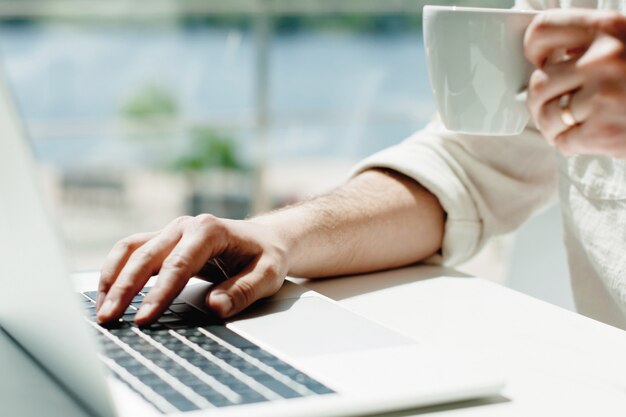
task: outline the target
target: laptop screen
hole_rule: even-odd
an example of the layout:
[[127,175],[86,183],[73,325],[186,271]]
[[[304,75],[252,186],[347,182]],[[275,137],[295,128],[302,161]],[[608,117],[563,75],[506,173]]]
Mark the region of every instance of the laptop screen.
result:
[[12,338],[16,341],[49,372],[81,403],[95,415],[104,416],[115,415],[99,362],[95,356],[95,345],[88,336],[87,329],[74,294],[59,241],[43,204],[35,174],[36,167],[18,114],[3,74],[0,73],[0,314],[0,324]]

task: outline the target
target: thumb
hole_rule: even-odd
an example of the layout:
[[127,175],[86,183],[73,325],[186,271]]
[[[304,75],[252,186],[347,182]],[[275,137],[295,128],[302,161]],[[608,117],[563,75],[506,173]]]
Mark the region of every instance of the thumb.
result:
[[284,280],[284,275],[280,273],[278,268],[272,263],[259,261],[255,264],[250,265],[234,277],[222,282],[218,285],[207,295],[206,302],[207,306],[223,318],[229,317],[238,313],[259,299],[265,297],[272,295],[280,289]]

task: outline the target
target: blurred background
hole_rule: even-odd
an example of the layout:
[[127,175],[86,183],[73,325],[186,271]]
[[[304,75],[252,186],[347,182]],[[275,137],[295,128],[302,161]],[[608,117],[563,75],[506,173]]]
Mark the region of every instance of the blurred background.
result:
[[[427,77],[421,31],[421,11],[424,4],[453,4],[463,6],[511,7],[513,0],[422,1],[409,0],[0,0],[0,48],[4,70],[15,95],[42,170],[46,192],[60,222],[73,270],[98,269],[109,248],[121,237],[140,231],[158,230],[176,216],[209,212],[222,217],[242,218],[328,191],[345,180],[352,165],[360,159],[404,139],[429,121],[435,111]],[[490,278],[571,309],[571,300],[561,242],[559,212],[553,207],[532,220],[518,235],[500,238],[463,269]]]

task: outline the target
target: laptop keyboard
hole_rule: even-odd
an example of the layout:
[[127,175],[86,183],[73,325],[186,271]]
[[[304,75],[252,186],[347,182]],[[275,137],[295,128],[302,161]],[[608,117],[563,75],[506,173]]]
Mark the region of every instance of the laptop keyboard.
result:
[[102,348],[100,358],[116,377],[163,413],[203,409],[286,399],[333,393],[332,390],[219,323],[203,312],[177,299],[154,325],[141,329],[133,323],[134,315],[149,288],[145,288],[135,298],[119,322],[105,328],[95,322],[95,302],[96,292],[84,292],[81,297],[89,322],[94,328]]

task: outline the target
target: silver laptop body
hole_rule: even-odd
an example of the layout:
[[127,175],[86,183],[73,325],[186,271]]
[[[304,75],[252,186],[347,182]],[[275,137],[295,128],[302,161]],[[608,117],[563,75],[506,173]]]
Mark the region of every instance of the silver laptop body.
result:
[[[292,283],[287,283],[277,295],[259,303],[247,313],[226,324],[225,328],[237,334],[286,368],[322,388],[320,392],[304,389],[302,379],[277,375],[278,379],[303,395],[291,398],[259,388],[265,399],[247,404],[217,406],[207,401],[184,415],[239,416],[333,416],[375,413],[480,397],[498,393],[503,385],[502,377],[483,368],[473,368],[449,353],[444,353],[370,321],[344,308],[334,301]],[[0,78],[0,326],[64,387],[73,399],[92,415],[102,417],[116,416],[178,414],[177,408],[158,407],[153,401],[122,378],[97,342],[93,334],[116,341],[109,333],[88,319],[67,269],[59,240],[45,209],[37,182],[36,167],[18,115],[4,80]],[[179,299],[200,310],[204,308],[201,301],[208,288],[206,284],[193,284],[184,290]],[[234,359],[246,366],[255,361],[240,353],[246,350],[218,340],[222,347],[241,356]],[[81,292],[95,289],[95,281],[82,283]],[[192,392],[181,388],[179,392]]]

